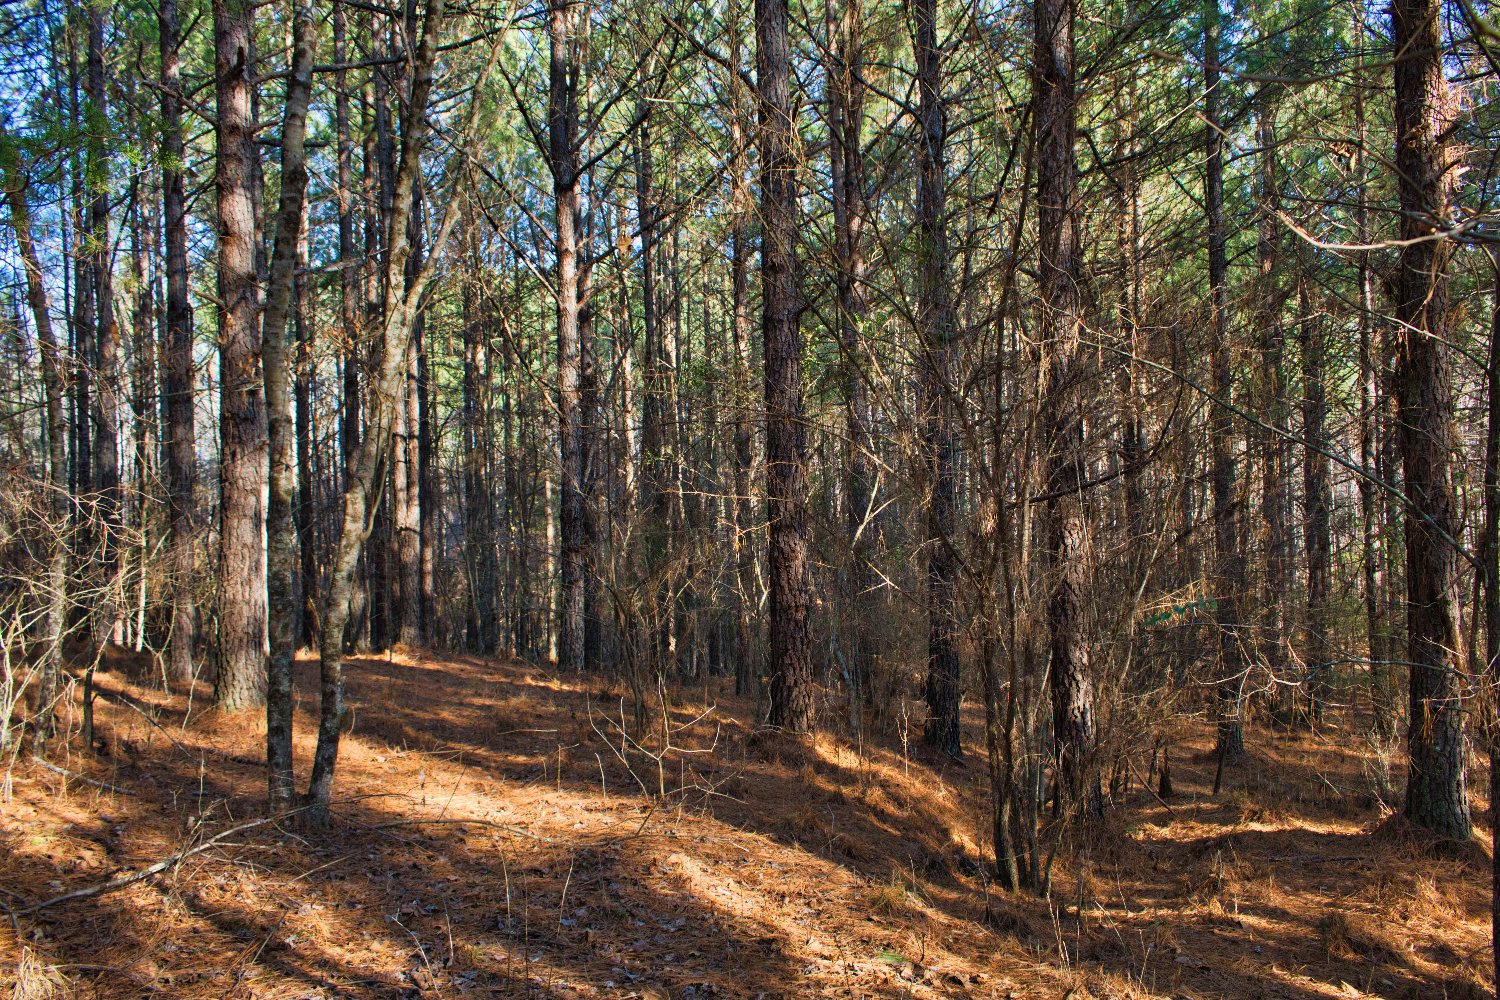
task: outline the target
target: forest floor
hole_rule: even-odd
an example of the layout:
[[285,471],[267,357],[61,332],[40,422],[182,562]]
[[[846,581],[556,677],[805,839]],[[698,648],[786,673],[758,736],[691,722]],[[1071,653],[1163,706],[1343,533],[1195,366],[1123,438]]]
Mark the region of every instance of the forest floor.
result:
[[[264,797],[263,721],[204,711],[207,687],[171,696],[112,671],[99,675],[98,756],[15,764],[8,801],[0,801],[0,898],[17,916],[0,916],[0,987],[20,996],[183,997],[855,997],[1460,997],[1489,995],[1487,832],[1460,850],[1421,844],[1381,806],[1381,758],[1350,732],[1249,732],[1250,754],[1213,798],[1212,732],[1187,722],[1174,736],[1173,796],[1162,802],[1138,782],[1091,841],[1086,875],[1059,870],[1052,902],[1001,893],[984,882],[987,782],[979,743],[964,768],[891,737],[855,746],[826,736],[800,741],[753,731],[753,707],[720,681],[674,693],[672,750],[660,761],[620,740],[621,691],[518,663],[400,652],[347,663],[354,726],[343,742],[334,828],[316,836],[293,825],[250,827],[124,888],[23,913],[30,904],[136,872],[256,817]],[[315,668],[299,666],[298,765],[304,769],[312,748]]]

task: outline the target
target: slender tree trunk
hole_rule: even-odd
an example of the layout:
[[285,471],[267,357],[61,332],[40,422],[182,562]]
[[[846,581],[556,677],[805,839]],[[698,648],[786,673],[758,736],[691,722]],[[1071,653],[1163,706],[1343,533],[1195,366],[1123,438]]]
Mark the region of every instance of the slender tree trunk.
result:
[[[408,289],[403,278],[406,257],[410,250],[408,225],[421,168],[421,153],[427,133],[425,111],[432,86],[433,68],[445,13],[444,0],[430,0],[421,36],[412,64],[411,93],[401,139],[400,166],[393,185],[392,211],[388,220],[381,333],[377,366],[372,374],[368,431],[361,440],[343,499],[343,515],[320,616],[320,715],[317,742],[307,796],[309,824],[323,827],[329,820],[333,781],[344,714],[342,668],[344,630],[349,614],[354,576],[360,552],[371,531],[370,510],[376,487],[379,461],[390,439],[406,355],[421,298],[434,269],[430,259]],[[430,249],[433,258],[440,257],[457,214],[449,203]]]
[[1409,767],[1405,809],[1408,819],[1442,836],[1466,840],[1472,831],[1464,774],[1465,741],[1462,690],[1466,667],[1459,627],[1460,585],[1458,538],[1461,534],[1453,478],[1453,394],[1446,350],[1450,243],[1432,235],[1448,222],[1450,156],[1444,137],[1447,126],[1440,5],[1436,0],[1393,0],[1395,164],[1401,213],[1399,232],[1402,241],[1394,289],[1400,340],[1395,382],[1406,495],[1411,503],[1406,515],[1408,658],[1410,665]]
[[[749,299],[749,259],[751,244],[748,228],[754,209],[748,181],[746,139],[742,125],[743,105],[739,80],[733,76],[729,85],[736,104],[730,118],[731,166],[730,246],[731,290],[731,338],[734,420],[732,433],[734,502],[731,514],[734,520],[734,557],[737,579],[734,648],[736,694],[749,695],[760,675],[756,661],[755,625],[756,553],[755,511],[753,478],[755,453],[751,351],[752,320]],[[730,34],[731,62],[737,69],[741,64],[740,6],[733,4]]]
[[[1361,527],[1363,586],[1370,665],[1370,680],[1374,725],[1378,734],[1388,739],[1395,735],[1396,717],[1391,681],[1392,665],[1396,652],[1389,625],[1386,537],[1388,526],[1383,523],[1388,504],[1379,484],[1381,477],[1379,454],[1383,389],[1380,376],[1383,360],[1375,334],[1375,275],[1369,252],[1363,252],[1357,257],[1359,288],[1359,378],[1360,404],[1358,423],[1361,475],[1358,481]],[[1363,73],[1352,88],[1357,132],[1354,167],[1359,186],[1356,214],[1357,240],[1367,242],[1372,238],[1368,218],[1369,178],[1364,150],[1367,138]],[[1360,66],[1362,70],[1364,54],[1363,19],[1356,19]]]
[[863,144],[865,86],[862,30],[863,0],[850,0],[838,13],[833,3],[825,4],[834,45],[829,104],[830,157],[836,250],[839,263],[836,279],[839,308],[839,338],[844,399],[846,522],[850,551],[845,596],[850,615],[844,634],[849,646],[849,680],[853,722],[857,727],[870,704],[875,655],[876,597],[879,583],[874,560],[879,535],[869,397],[864,370],[867,358],[862,327],[869,311],[868,268],[864,244],[869,218]]
[[926,743],[956,758],[962,754],[959,715],[961,668],[958,646],[956,527],[957,487],[950,409],[954,317],[948,280],[949,247],[946,223],[945,143],[946,124],[942,93],[942,54],[937,41],[936,0],[915,0],[919,140],[917,202],[920,254],[920,282],[917,327],[923,354],[920,399],[927,508],[926,538],[928,615],[929,619],[927,697],[930,715],[925,734]]
[[1328,673],[1333,653],[1329,633],[1329,606],[1332,588],[1332,539],[1331,522],[1332,494],[1325,427],[1327,411],[1325,378],[1327,345],[1324,330],[1308,288],[1311,276],[1303,275],[1300,282],[1301,340],[1303,437],[1307,444],[1304,455],[1304,549],[1306,554],[1307,642],[1303,657],[1309,668],[1310,703],[1314,720],[1322,721],[1328,693]]
[[[1494,699],[1500,691],[1500,254],[1491,248],[1489,252],[1492,275],[1491,323],[1486,394],[1487,405],[1483,481],[1484,526],[1480,551],[1483,586],[1486,667],[1482,679],[1489,687],[1488,745],[1492,838],[1500,824],[1500,733],[1500,718]],[[1491,931],[1492,951],[1500,944],[1500,856],[1491,850]],[[1493,972],[1500,975],[1500,952],[1495,952]]]
[[[36,735],[35,743],[38,747],[53,735],[62,671],[62,639],[67,626],[70,502],[66,487],[68,475],[66,450],[69,431],[64,409],[66,391],[64,361],[52,327],[49,296],[34,241],[29,207],[26,197],[26,180],[18,163],[0,161],[0,176],[26,278],[27,296],[38,339],[44,395],[47,460],[45,484],[51,521],[44,589],[46,611],[43,616],[36,709],[30,724]],[[8,159],[18,154],[7,140],[0,155]]]
[[89,266],[96,315],[95,364],[96,378],[93,415],[94,485],[97,491],[99,534],[98,540],[99,602],[93,613],[96,645],[120,639],[121,615],[118,540],[121,512],[119,456],[119,331],[114,304],[110,223],[110,178],[105,57],[105,7],[96,5],[88,7],[87,86],[90,102],[88,174],[90,243]]
[[810,597],[806,517],[807,479],[800,319],[804,303],[798,280],[796,254],[798,231],[796,161],[792,145],[794,109],[791,87],[787,0],[755,0],[758,130],[761,173],[761,243],[762,325],[766,422],[766,485],[769,538],[770,723],[799,733],[813,726],[812,655],[807,619]]
[[296,640],[299,647],[312,645],[316,634],[316,599],[319,591],[315,501],[318,463],[314,455],[313,400],[315,321],[315,308],[309,300],[310,277],[305,276],[310,264],[307,202],[304,197],[295,289],[294,331],[296,347],[294,392],[298,494],[296,506],[296,526],[299,548],[298,624]]
[[296,298],[296,270],[308,176],[305,142],[316,38],[311,0],[299,0],[294,9],[292,59],[288,80],[281,140],[281,186],[262,337],[262,363],[267,416],[270,484],[267,513],[268,563],[267,581],[269,657],[266,694],[269,809],[273,814],[290,808],[294,798],[292,746],[293,706],[293,669],[301,617],[297,585],[300,555],[294,512],[297,471],[294,462],[295,427],[288,364],[288,329]]
[[247,0],[215,0],[213,6],[216,59],[217,127],[217,186],[219,229],[219,270],[218,281],[221,378],[220,456],[220,530],[216,705],[229,712],[266,703],[266,586],[265,509],[262,496],[267,480],[265,400],[258,366],[261,344],[256,248],[259,238],[254,189],[259,173],[251,102],[254,70],[252,54],[253,4]]
[[1041,333],[1047,358],[1040,421],[1047,452],[1045,535],[1053,587],[1046,610],[1051,642],[1051,693],[1060,790],[1077,802],[1081,797],[1096,738],[1094,691],[1084,607],[1088,579],[1086,526],[1080,489],[1085,461],[1085,431],[1078,377],[1081,312],[1078,289],[1080,273],[1075,141],[1076,129],[1076,91],[1073,30],[1074,8],[1070,0],[1036,0],[1034,65],[1037,192],[1040,253],[1039,282],[1042,302]]
[[1278,220],[1279,192],[1276,171],[1276,135],[1272,103],[1266,100],[1259,110],[1259,209],[1257,244],[1257,306],[1255,316],[1258,339],[1263,404],[1266,418],[1273,430],[1262,434],[1261,517],[1264,525],[1265,551],[1264,603],[1267,617],[1260,654],[1269,670],[1278,671],[1287,654],[1287,620],[1282,606],[1290,587],[1291,543],[1287,525],[1286,441],[1280,434],[1287,432],[1284,333],[1281,320],[1281,298],[1276,275],[1281,242]]
[[558,388],[557,392],[558,428],[561,463],[561,504],[560,513],[561,557],[558,625],[558,664],[561,670],[580,672],[584,666],[584,577],[588,561],[584,500],[584,435],[580,411],[580,355],[578,251],[580,210],[577,88],[580,69],[575,60],[576,44],[572,37],[579,10],[573,0],[565,0],[553,7],[550,22],[549,158],[554,184],[556,227],[556,304]]
[[1219,711],[1218,753],[1221,761],[1234,761],[1243,751],[1242,695],[1247,665],[1239,629],[1238,605],[1244,577],[1243,558],[1238,541],[1239,532],[1236,493],[1235,433],[1229,404],[1233,391],[1232,347],[1230,343],[1227,285],[1226,233],[1223,210],[1223,137],[1219,111],[1219,71],[1220,19],[1219,0],[1204,0],[1204,19],[1206,203],[1208,219],[1208,258],[1212,336],[1212,377],[1215,393],[1223,403],[1210,408],[1210,431],[1212,454],[1211,488],[1212,492],[1216,578],[1213,597],[1217,604],[1219,675],[1218,699]]
[[180,91],[180,30],[177,0],[162,0],[158,7],[161,64],[162,174],[166,284],[165,387],[168,428],[164,439],[169,523],[168,557],[172,608],[171,629],[167,649],[168,675],[179,683],[189,683],[195,675],[194,660],[197,631],[197,611],[194,575],[193,521],[196,514],[196,439],[193,375],[193,315],[188,294],[187,221],[184,172],[184,147]]

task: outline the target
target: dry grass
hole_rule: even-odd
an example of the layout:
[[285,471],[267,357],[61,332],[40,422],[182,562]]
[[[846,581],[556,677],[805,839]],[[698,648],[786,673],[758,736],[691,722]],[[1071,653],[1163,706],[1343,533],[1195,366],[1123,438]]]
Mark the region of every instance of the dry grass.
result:
[[[801,740],[752,728],[749,705],[711,684],[669,693],[670,714],[621,739],[619,692],[520,664],[399,653],[350,663],[350,699],[357,717],[340,765],[338,823],[327,835],[259,828],[127,889],[0,921],[0,996],[207,997],[994,997],[1456,997],[1488,995],[1486,839],[1462,852],[1435,849],[1393,818],[1373,788],[1391,769],[1383,750],[1341,733],[1250,733],[1254,752],[1215,800],[1208,730],[1175,733],[1174,796],[1167,805],[1140,791],[1094,833],[1083,869],[1060,868],[1053,902],[1000,894],[986,879],[983,767],[958,768],[893,738],[851,746],[826,734]],[[207,714],[203,689],[185,726],[186,697],[167,697],[117,671],[101,675],[103,689],[128,694],[157,724],[106,696],[97,709],[105,756],[56,761],[118,792],[24,764],[0,819],[0,899],[13,909],[166,858],[186,840],[253,817],[263,794],[260,720]],[[311,665],[301,667],[298,694],[303,710],[314,707]],[[299,765],[311,754],[311,719],[299,714]]]

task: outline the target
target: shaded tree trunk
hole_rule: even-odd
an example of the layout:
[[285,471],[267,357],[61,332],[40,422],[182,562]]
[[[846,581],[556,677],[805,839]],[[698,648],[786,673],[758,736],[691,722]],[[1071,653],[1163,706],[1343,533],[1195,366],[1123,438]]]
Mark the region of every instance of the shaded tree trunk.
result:
[[557,626],[558,663],[561,670],[582,671],[585,659],[585,574],[588,561],[584,498],[584,435],[580,407],[580,355],[578,250],[580,209],[577,89],[579,73],[572,36],[579,11],[573,0],[565,0],[553,8],[550,17],[550,78],[548,116],[549,145],[548,156],[554,185],[555,219],[558,432],[561,463],[561,503],[559,519],[561,552],[559,608]]
[[1309,698],[1313,718],[1321,722],[1328,697],[1328,674],[1333,653],[1328,629],[1332,582],[1332,494],[1325,427],[1327,413],[1326,392],[1326,335],[1309,290],[1310,276],[1303,275],[1300,282],[1301,326],[1301,355],[1303,390],[1303,435],[1306,442],[1303,471],[1304,501],[1304,547],[1306,558],[1307,633],[1303,657],[1309,669]]
[[[409,246],[407,233],[421,167],[421,153],[427,134],[426,110],[445,9],[444,0],[430,0],[420,39],[411,67],[412,79],[408,112],[403,121],[400,164],[393,186],[392,209],[388,222],[381,332],[371,386],[368,429],[360,443],[343,498],[343,515],[320,616],[320,712],[317,742],[307,796],[309,824],[327,825],[342,723],[344,719],[342,669],[344,631],[349,614],[354,576],[361,549],[371,530],[370,516],[380,457],[390,441],[407,349],[420,302],[433,270],[431,258],[408,288],[403,278]],[[440,257],[457,215],[449,201],[431,246],[432,259]]]
[[1086,526],[1080,490],[1085,458],[1085,431],[1078,379],[1081,312],[1078,289],[1080,272],[1076,155],[1076,90],[1073,28],[1074,8],[1070,0],[1035,0],[1034,68],[1037,191],[1040,256],[1041,332],[1046,358],[1040,420],[1046,452],[1045,536],[1052,586],[1046,612],[1051,644],[1051,689],[1059,787],[1074,802],[1083,797],[1085,776],[1096,741],[1094,690],[1083,605],[1088,582]]
[[195,676],[194,658],[197,635],[197,611],[194,581],[193,521],[196,514],[196,447],[192,310],[188,295],[187,217],[183,160],[184,149],[180,87],[180,29],[177,0],[162,0],[158,7],[161,64],[162,170],[166,288],[164,383],[167,423],[164,443],[169,524],[168,556],[172,613],[167,652],[167,674],[178,683],[187,683]]
[[1207,237],[1212,329],[1212,382],[1221,404],[1210,408],[1210,431],[1212,454],[1211,486],[1213,509],[1215,560],[1214,600],[1217,604],[1219,675],[1218,700],[1219,713],[1218,750],[1220,761],[1232,761],[1243,752],[1242,694],[1245,683],[1246,660],[1239,632],[1238,604],[1244,577],[1243,557],[1240,550],[1236,492],[1235,430],[1229,405],[1233,392],[1232,348],[1229,342],[1226,236],[1223,208],[1223,129],[1219,114],[1219,71],[1220,19],[1219,0],[1206,0],[1204,6],[1205,124]]
[[958,560],[954,549],[956,542],[957,485],[950,408],[954,317],[948,280],[949,247],[946,223],[946,188],[945,167],[946,119],[942,95],[942,55],[937,42],[936,0],[915,0],[919,140],[917,206],[921,250],[917,326],[922,352],[923,375],[920,390],[920,413],[927,507],[926,518],[927,597],[929,618],[927,696],[929,711],[925,742],[957,759],[962,753],[959,718],[960,678],[957,594]]
[[769,538],[770,723],[800,733],[813,725],[812,654],[807,621],[810,597],[806,519],[807,480],[800,320],[804,305],[797,274],[796,247],[798,235],[796,165],[792,144],[794,111],[791,87],[787,0],[755,0],[758,137],[761,173],[761,248],[763,371],[766,418],[766,485]]

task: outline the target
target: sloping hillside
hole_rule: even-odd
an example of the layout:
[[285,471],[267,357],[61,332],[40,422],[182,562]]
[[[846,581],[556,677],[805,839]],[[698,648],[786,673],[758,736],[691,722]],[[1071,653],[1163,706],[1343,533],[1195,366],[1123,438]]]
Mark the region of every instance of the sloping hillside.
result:
[[[1208,733],[1184,732],[1174,763],[1175,796],[1164,802],[1139,787],[1091,839],[1082,877],[1060,865],[1052,903],[1002,894],[985,882],[986,788],[980,747],[966,768],[928,758],[899,736],[853,747],[824,736],[802,742],[752,729],[753,708],[718,681],[672,693],[668,728],[659,711],[639,743],[621,735],[622,692],[524,665],[399,653],[350,663],[351,728],[340,765],[338,823],[326,836],[263,824],[210,840],[255,818],[263,796],[262,723],[206,712],[206,691],[167,697],[116,672],[101,675],[98,758],[17,763],[0,822],[0,896],[15,916],[0,937],[5,976],[19,972],[15,995],[226,997],[688,997],[1481,996],[1488,990],[1486,858],[1436,853],[1382,815],[1375,759],[1341,734],[1252,733],[1253,756],[1214,800]],[[125,887],[25,912],[40,901],[143,871],[195,847],[205,848]],[[311,752],[312,718],[299,713],[299,767]],[[301,709],[314,707],[311,664],[299,668]]]

